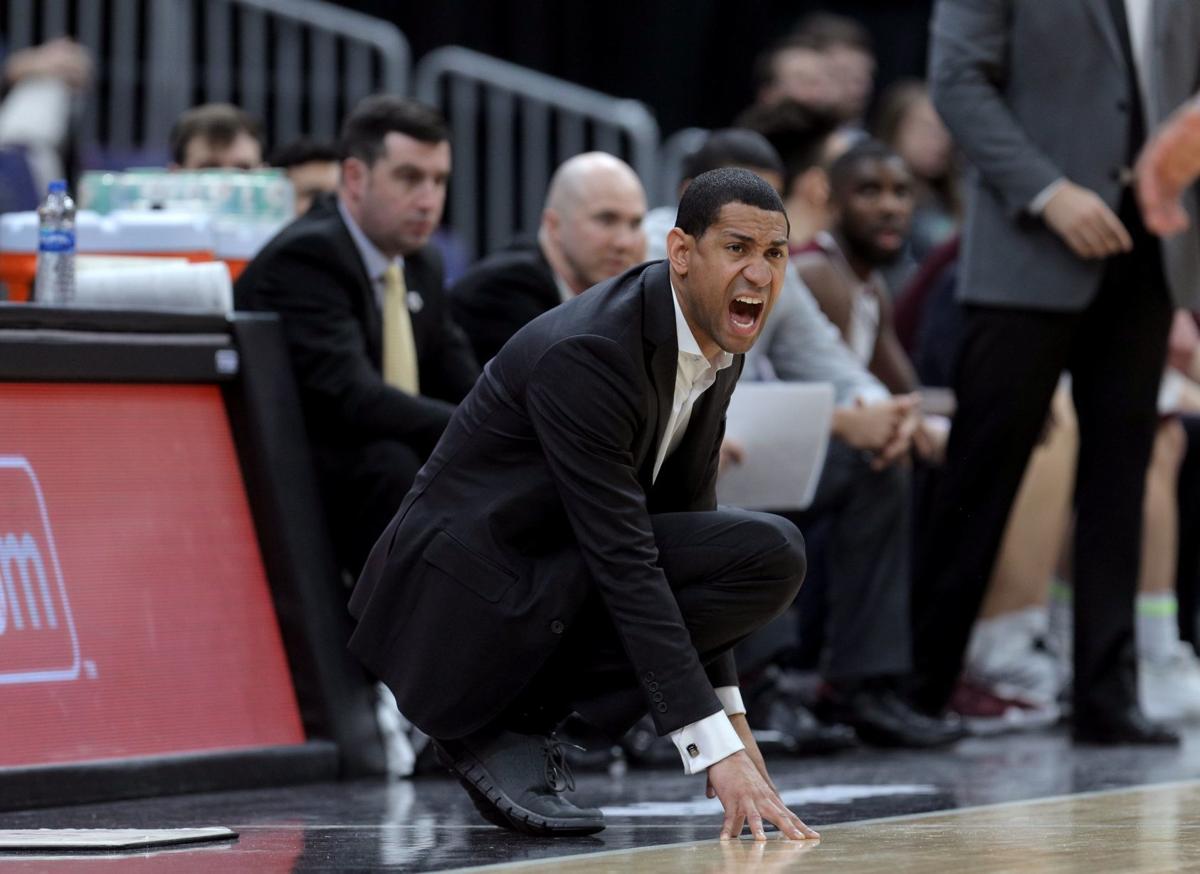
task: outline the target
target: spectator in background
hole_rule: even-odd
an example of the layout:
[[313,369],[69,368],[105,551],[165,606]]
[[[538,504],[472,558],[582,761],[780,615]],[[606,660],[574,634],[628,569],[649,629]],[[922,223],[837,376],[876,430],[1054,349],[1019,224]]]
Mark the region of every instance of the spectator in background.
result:
[[646,240],[641,225],[646,212],[646,197],[640,181],[630,165],[604,152],[590,152],[570,158],[555,171],[549,186],[536,244],[490,255],[472,268],[448,291],[454,317],[470,338],[478,362],[489,361],[517,330],[535,317],[600,282],[621,273],[644,260]]
[[[974,168],[959,271],[960,298],[970,304],[954,382],[958,405],[943,478],[933,497],[928,536],[919,544],[914,608],[920,703],[931,710],[943,708],[954,684],[1014,497],[1062,371],[1069,369],[1081,437],[1076,484],[1073,731],[1077,741],[1105,744],[1178,744],[1178,736],[1147,719],[1138,706],[1134,619],[1146,470],[1157,424],[1156,403],[1173,304],[1195,305],[1200,271],[1200,238],[1195,234],[1162,244],[1146,231],[1121,168],[1133,164],[1146,130],[1185,99],[1200,70],[1200,21],[1185,6],[1163,5],[1156,27],[1175,36],[1175,52],[1145,51],[1130,35],[1149,32],[1149,4],[1049,4],[1022,6],[1019,15],[1008,0],[942,0],[933,19],[930,78],[935,105]],[[1072,64],[1058,64],[1062,45],[1071,45]]]
[[832,92],[830,105],[843,125],[854,128],[862,128],[865,114],[873,94],[876,65],[872,39],[869,32],[852,18],[827,12],[815,12],[803,18],[796,27],[794,38],[798,41],[816,48],[825,58],[825,67]]
[[912,177],[903,160],[881,143],[869,141],[854,147],[836,160],[831,168],[831,232],[820,234],[793,258],[799,273],[857,358],[894,393],[904,394],[916,390],[918,377],[895,332],[890,295],[879,269],[900,258],[909,230],[913,206]]
[[214,103],[201,105],[187,110],[177,119],[170,133],[171,168],[182,170],[223,169],[252,170],[263,166],[263,132],[261,123],[251,115],[231,104]]
[[295,212],[298,217],[307,212],[318,194],[337,192],[340,174],[340,157],[336,145],[302,138],[285,145],[273,152],[269,162],[272,167],[283,169],[293,186],[295,199]]
[[[912,173],[915,199],[910,241],[911,259],[919,264],[936,247],[949,239],[956,232],[961,216],[960,176],[952,139],[933,106],[924,82],[909,79],[893,83],[882,95],[873,134],[903,158]],[[893,288],[898,291],[901,283],[893,282]]]
[[444,300],[440,261],[427,243],[441,217],[451,165],[447,127],[437,111],[410,100],[381,95],[363,100],[344,122],[341,139],[342,173],[337,195],[319,196],[311,209],[282,230],[248,266],[234,287],[238,308],[279,312],[299,389],[332,534],[343,568],[356,575],[373,543],[394,514],[460,401],[472,386],[479,372],[465,338],[451,321]]
[[[4,57],[0,92],[3,96],[0,107],[0,164],[4,167],[0,178],[0,209],[33,208],[50,181],[66,177],[69,168],[70,130],[73,103],[76,95],[88,89],[92,75],[92,61],[86,49],[69,38],[59,38],[40,45],[16,51]],[[10,176],[19,173],[21,178]]]
[[761,53],[755,60],[754,73],[756,92],[755,101],[758,106],[771,106],[784,101],[792,101],[805,107],[822,111],[831,111],[835,101],[835,91],[826,55],[809,38],[792,35],[777,43]]
[[815,109],[792,100],[784,100],[771,104],[751,107],[738,118],[738,127],[748,129],[764,136],[783,161],[782,193],[790,222],[789,249],[795,250],[809,243],[818,233],[827,229],[829,188],[826,167],[838,151],[839,143],[836,137],[837,117],[825,110]]

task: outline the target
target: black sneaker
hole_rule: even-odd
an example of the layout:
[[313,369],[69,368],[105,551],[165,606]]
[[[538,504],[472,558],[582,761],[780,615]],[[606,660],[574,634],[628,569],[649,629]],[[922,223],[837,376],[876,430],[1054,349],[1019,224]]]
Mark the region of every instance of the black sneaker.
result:
[[589,835],[600,831],[606,826],[600,809],[578,807],[561,795],[574,789],[575,784],[560,743],[551,736],[527,735],[502,731],[477,733],[458,740],[436,740],[439,758],[453,772],[485,819],[495,825],[516,831],[541,836]]

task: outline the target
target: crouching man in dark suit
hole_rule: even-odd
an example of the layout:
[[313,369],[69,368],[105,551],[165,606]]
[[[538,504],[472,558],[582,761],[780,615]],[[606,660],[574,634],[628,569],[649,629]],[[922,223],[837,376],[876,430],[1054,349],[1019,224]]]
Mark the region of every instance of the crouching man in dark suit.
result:
[[727,405],[747,352],[760,332],[783,283],[789,227],[776,191],[748,170],[724,169],[698,176],[681,202],[666,261],[636,267],[533,320],[506,343],[462,405],[369,559],[349,605],[358,623],[350,648],[393,689],[402,712],[433,739],[487,820],[504,827],[544,835],[593,833],[605,826],[599,810],[578,808],[560,794],[573,784],[551,731],[570,712],[617,736],[649,710],[660,733],[672,736],[688,773],[707,771],[709,787],[727,811],[721,836],[736,837],[746,820],[758,839],[767,820],[791,838],[816,837],[781,801],[746,724],[730,647],[786,609],[800,586],[805,568],[803,541],[794,525],[776,516],[716,507],[714,485]]

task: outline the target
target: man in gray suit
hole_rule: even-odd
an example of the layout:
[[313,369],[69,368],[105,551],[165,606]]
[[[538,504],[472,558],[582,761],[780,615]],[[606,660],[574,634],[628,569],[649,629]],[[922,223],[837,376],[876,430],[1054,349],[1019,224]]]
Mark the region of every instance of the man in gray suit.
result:
[[[1161,243],[1145,230],[1129,185],[1130,170],[1150,124],[1157,124],[1187,97],[1200,69],[1200,6],[1178,0],[1083,0],[1079,2],[1025,3],[1014,0],[940,0],[933,17],[930,75],[934,103],[972,164],[959,287],[969,315],[955,380],[958,408],[949,444],[945,476],[933,500],[927,535],[919,545],[914,600],[917,697],[929,709],[944,707],[956,679],[966,644],[1027,459],[1043,427],[1050,398],[1063,370],[1070,371],[1081,433],[1076,492],[1074,737],[1081,742],[1175,744],[1178,736],[1146,720],[1137,708],[1133,610],[1138,571],[1144,478],[1156,422],[1156,400],[1172,307],[1195,304],[1200,278],[1200,239],[1195,232]],[[1194,192],[1185,205],[1195,215]]]

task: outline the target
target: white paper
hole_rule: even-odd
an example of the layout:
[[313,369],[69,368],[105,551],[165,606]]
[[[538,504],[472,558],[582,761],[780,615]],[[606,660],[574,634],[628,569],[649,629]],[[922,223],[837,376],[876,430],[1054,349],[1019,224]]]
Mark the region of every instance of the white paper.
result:
[[226,314],[233,310],[232,284],[227,265],[222,262],[149,265],[101,270],[77,270],[74,306],[85,307],[135,309],[179,309]]
[[812,503],[824,464],[830,435],[834,405],[834,388],[828,383],[773,382],[753,382],[741,381],[733,393],[727,417],[726,438],[741,444],[745,456],[741,464],[730,464],[717,481],[718,503],[753,509],[802,510]]

